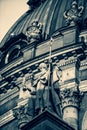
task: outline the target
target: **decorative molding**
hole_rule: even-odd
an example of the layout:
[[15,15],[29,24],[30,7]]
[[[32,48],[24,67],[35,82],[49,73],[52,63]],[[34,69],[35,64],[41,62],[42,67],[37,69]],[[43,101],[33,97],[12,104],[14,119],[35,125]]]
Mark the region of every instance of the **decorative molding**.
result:
[[[7,77],[19,72],[20,71],[27,68],[39,63],[45,61],[49,59],[49,55],[48,54],[40,58],[36,58],[31,61],[29,61],[25,63],[24,63],[16,68],[17,64],[15,64],[15,61],[13,62],[14,64],[10,64],[10,66],[5,66],[5,67],[1,69],[1,74],[5,74],[3,73],[7,74],[5,73],[9,70],[13,71],[9,73],[8,74],[6,77],[7,79]],[[81,45],[80,43],[78,47],[76,44],[71,48],[69,47],[65,49],[65,48],[66,47],[62,48],[62,50],[58,52],[58,50],[54,53],[52,54],[51,58],[56,57],[65,53],[69,53],[73,51],[74,50],[82,49],[83,51],[83,47],[82,42]],[[23,62],[23,58],[19,60],[21,61],[22,62]],[[12,67],[15,66],[14,68]],[[15,72],[14,70],[15,68]]]
[[2,96],[0,98],[0,105],[2,105],[6,103],[7,101],[11,100],[16,97],[18,96],[18,88],[17,87],[12,90],[7,92],[8,93],[2,94]]
[[82,62],[81,61],[80,70],[84,70],[87,69],[87,59],[85,60]]
[[85,81],[80,81],[80,83],[79,88],[81,92],[87,92],[87,80],[83,80]]
[[[21,58],[16,59],[12,62],[8,64],[3,68],[2,67],[3,72],[5,72],[13,68],[14,67],[15,67],[23,62],[23,57],[19,57]],[[2,72],[1,73],[2,75]]]
[[7,112],[0,117],[0,127],[11,121],[15,118],[13,115],[13,111],[11,110]]

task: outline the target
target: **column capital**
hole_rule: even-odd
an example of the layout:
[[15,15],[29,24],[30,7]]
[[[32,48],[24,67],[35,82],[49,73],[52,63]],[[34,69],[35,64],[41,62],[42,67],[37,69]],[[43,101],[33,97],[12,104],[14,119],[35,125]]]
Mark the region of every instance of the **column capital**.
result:
[[64,109],[66,107],[71,106],[79,108],[80,103],[83,96],[83,93],[81,92],[77,89],[78,90],[69,89],[65,89],[60,92],[62,103],[62,109]]
[[18,123],[18,127],[20,128],[29,122],[31,117],[28,115],[27,111],[27,107],[26,106],[22,106],[18,107],[18,106],[14,108],[13,111],[13,115],[16,119],[17,117]]

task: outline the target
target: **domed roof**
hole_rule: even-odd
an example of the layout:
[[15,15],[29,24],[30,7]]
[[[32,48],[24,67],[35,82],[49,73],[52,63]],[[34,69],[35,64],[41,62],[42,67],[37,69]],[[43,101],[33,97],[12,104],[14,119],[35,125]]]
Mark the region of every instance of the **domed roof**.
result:
[[[71,0],[35,0],[37,4],[36,3],[36,8],[31,9],[28,11],[22,16],[20,18],[11,28],[7,33],[3,39],[1,43],[1,45],[2,47],[5,43],[6,42],[10,39],[11,34],[17,35],[21,33],[24,33],[25,34],[28,27],[31,26],[33,20],[38,20],[38,22],[43,24],[42,37],[43,35],[44,39],[46,39],[51,36],[54,32],[60,28],[61,28],[65,26],[66,26],[65,20],[63,15],[66,10],[70,9],[71,5],[73,1]],[[87,2],[84,0],[78,0],[78,4],[79,6],[83,6],[84,8],[83,19],[86,19],[87,21]],[[32,7],[31,5],[33,5],[34,3],[32,4],[32,1],[34,0],[29,0],[28,4]],[[39,1],[41,2],[38,2]]]

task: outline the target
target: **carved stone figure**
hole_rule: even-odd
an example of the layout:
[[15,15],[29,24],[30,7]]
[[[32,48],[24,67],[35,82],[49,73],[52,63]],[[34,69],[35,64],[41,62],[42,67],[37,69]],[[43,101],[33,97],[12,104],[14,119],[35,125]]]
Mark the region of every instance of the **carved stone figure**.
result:
[[59,87],[57,83],[59,80],[59,78],[57,74],[57,70],[54,69],[52,73],[52,79],[50,79],[51,75],[49,74],[51,74],[49,69],[45,63],[41,63],[39,66],[39,68],[41,72],[40,78],[39,78],[37,82],[36,97],[36,104],[35,106],[36,114],[38,114],[47,109],[48,109],[58,114],[59,117],[61,115],[60,108],[60,102],[59,93],[56,93],[55,88],[54,90],[54,86]]
[[35,41],[36,42],[40,40],[41,40],[42,36],[42,24],[40,22],[39,24],[37,20],[34,20],[31,25],[31,26],[28,27],[26,33],[28,42],[34,42]]
[[21,78],[20,76],[17,82],[17,86],[18,84],[20,89],[19,94],[19,98],[17,107],[13,109],[14,115],[18,120],[18,124],[19,128],[20,128],[31,120],[34,116],[34,106],[32,92],[33,92],[35,91],[33,87],[32,86],[32,76],[28,75],[21,75]]
[[68,10],[64,12],[64,17],[66,18],[66,22],[68,25],[72,25],[73,24],[74,25],[81,21],[82,18],[81,18],[83,11],[83,6],[79,6],[79,8],[76,1],[74,1],[71,6],[71,9]]

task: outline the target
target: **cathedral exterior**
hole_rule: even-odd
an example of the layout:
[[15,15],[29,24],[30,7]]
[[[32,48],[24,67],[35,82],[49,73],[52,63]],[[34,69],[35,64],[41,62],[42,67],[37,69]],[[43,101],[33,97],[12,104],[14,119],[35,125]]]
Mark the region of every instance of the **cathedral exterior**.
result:
[[78,1],[70,0],[28,0],[29,10],[22,16],[18,20],[11,28],[7,33],[1,42],[0,49],[0,110],[0,130],[87,130],[87,0],[76,0]]

